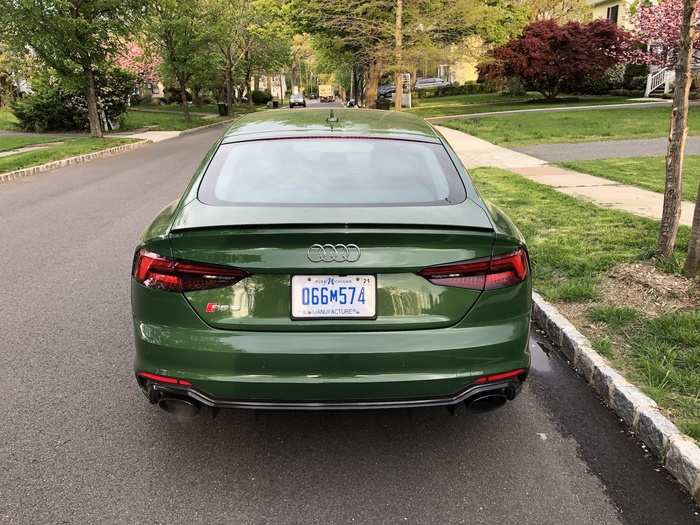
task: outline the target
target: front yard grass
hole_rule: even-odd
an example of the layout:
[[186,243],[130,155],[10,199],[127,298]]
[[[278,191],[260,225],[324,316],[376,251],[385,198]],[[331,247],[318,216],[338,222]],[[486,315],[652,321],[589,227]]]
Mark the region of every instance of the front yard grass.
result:
[[224,117],[204,118],[193,114],[188,121],[180,111],[179,113],[166,111],[141,111],[136,109],[127,111],[121,118],[119,131],[127,131],[140,129],[148,127],[152,130],[163,131],[169,130],[176,131],[180,131],[193,128],[216,123],[232,117]]
[[133,142],[131,139],[103,138],[104,139],[96,138],[86,137],[84,138],[78,138],[64,139],[64,142],[57,144],[45,149],[36,150],[23,153],[19,153],[4,157],[0,157],[0,173],[12,171],[74,156],[98,151],[112,147]]
[[475,114],[499,111],[545,108],[553,108],[559,106],[567,106],[617,104],[633,102],[628,98],[611,96],[579,96],[571,98],[565,97],[557,101],[545,101],[541,95],[536,93],[531,93],[521,96],[511,96],[491,93],[493,94],[460,95],[454,96],[423,98],[413,98],[414,107],[406,111],[424,118],[465,114]]
[[[522,231],[528,243],[532,262],[535,289],[558,306],[591,341],[597,350],[608,357],[615,366],[659,403],[683,431],[700,441],[700,295],[682,288],[676,301],[654,300],[655,288],[626,280],[638,274],[650,274],[650,282],[667,279],[686,283],[680,276],[665,273],[654,267],[651,261],[659,226],[659,222],[619,211],[600,208],[509,172],[491,168],[481,168],[473,172],[474,180],[484,196],[505,210]],[[664,266],[664,270],[678,272],[688,238],[688,228],[682,227],[679,233],[674,264]]]
[[[618,108],[598,110],[537,113],[487,117],[475,119],[451,120],[440,124],[477,136],[491,142],[504,145],[520,145],[542,143],[575,142],[622,139],[665,137],[668,133],[671,111],[669,107],[654,107]],[[700,134],[700,107],[690,107],[689,122],[690,134]]]
[[[560,163],[561,166],[578,171],[657,192],[663,193],[665,182],[665,157],[638,157],[636,158],[619,158],[589,161],[571,161]],[[684,161],[682,188],[682,198],[695,203],[700,177],[700,156],[687,155]]]

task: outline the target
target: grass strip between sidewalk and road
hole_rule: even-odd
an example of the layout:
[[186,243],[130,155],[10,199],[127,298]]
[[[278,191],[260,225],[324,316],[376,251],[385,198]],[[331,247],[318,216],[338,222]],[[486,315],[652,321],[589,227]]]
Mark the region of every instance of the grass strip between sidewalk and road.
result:
[[510,172],[492,168],[482,168],[473,171],[472,175],[483,196],[506,211],[523,233],[528,243],[532,263],[535,289],[552,302],[589,338],[596,349],[656,401],[684,432],[700,441],[700,295],[693,301],[681,296],[682,308],[662,301],[651,311],[643,302],[652,300],[644,293],[656,291],[643,289],[634,295],[619,292],[633,286],[622,277],[624,268],[639,268],[659,280],[683,280],[678,274],[690,231],[683,226],[680,230],[673,262],[659,270],[651,261],[659,226],[659,222],[615,210],[605,209],[560,193]]
[[20,169],[31,167],[49,162],[84,154],[91,153],[117,146],[134,142],[134,139],[102,138],[98,138],[86,137],[84,138],[77,138],[65,139],[62,143],[53,145],[48,148],[10,155],[5,157],[0,157],[0,173],[4,173]]
[[0,152],[12,150],[28,146],[48,144],[65,140],[65,137],[57,135],[0,135]]
[[[651,157],[618,158],[588,161],[570,161],[559,163],[560,166],[588,174],[605,178],[656,192],[663,193],[665,184],[665,157]],[[687,155],[684,160],[682,187],[682,198],[689,201],[695,202],[700,180],[700,156]]]
[[[507,146],[544,143],[579,142],[606,140],[664,137],[668,135],[671,107],[658,107],[615,108],[591,111],[570,111],[520,114],[473,119],[450,120],[439,124],[479,137],[490,142]],[[700,107],[692,106],[689,113],[689,126],[691,135],[700,133]]]

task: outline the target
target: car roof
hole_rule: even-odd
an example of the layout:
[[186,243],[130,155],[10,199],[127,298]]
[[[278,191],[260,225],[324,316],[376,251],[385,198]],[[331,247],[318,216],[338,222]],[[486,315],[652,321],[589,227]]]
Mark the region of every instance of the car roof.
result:
[[224,135],[222,143],[290,137],[329,136],[341,136],[392,138],[440,143],[439,137],[433,128],[422,119],[409,114],[390,111],[335,108],[271,110],[249,114],[235,122]]

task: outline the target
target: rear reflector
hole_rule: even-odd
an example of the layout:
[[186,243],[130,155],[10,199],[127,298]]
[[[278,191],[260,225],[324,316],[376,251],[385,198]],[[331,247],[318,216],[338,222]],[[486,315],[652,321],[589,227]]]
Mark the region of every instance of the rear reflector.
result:
[[512,378],[526,373],[528,370],[520,368],[515,370],[510,371],[481,377],[474,381],[474,384],[481,384],[500,381]]
[[490,258],[477,259],[459,263],[429,267],[421,270],[418,274],[437,285],[464,288],[476,290],[486,290],[502,288],[515,285],[525,280],[528,273],[528,261],[526,252],[523,248],[519,248],[513,252],[506,255],[501,255]]
[[180,379],[166,376],[163,376],[146,372],[138,372],[136,376],[153,381],[162,383],[178,385],[183,386],[192,386],[192,383],[184,379]]
[[140,283],[148,287],[167,291],[184,292],[224,287],[233,285],[250,274],[239,268],[195,263],[178,261],[174,261],[146,250],[140,250],[135,257],[132,272],[133,277]]

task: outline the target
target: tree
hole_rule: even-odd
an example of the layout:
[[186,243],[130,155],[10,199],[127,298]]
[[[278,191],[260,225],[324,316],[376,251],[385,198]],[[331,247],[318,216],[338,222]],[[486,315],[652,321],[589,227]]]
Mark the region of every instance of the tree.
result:
[[0,16],[7,32],[7,37],[19,48],[29,46],[38,57],[62,78],[81,87],[86,100],[91,134],[96,137],[101,137],[103,133],[100,121],[95,76],[109,65],[109,57],[114,55],[119,45],[119,38],[128,34],[133,17],[144,5],[136,0],[0,0]]
[[114,63],[120,68],[130,73],[137,79],[139,83],[156,84],[160,81],[159,71],[162,61],[159,56],[145,51],[140,44],[134,41],[125,41],[114,60]]
[[657,256],[668,259],[672,255],[680,221],[682,197],[681,190],[683,161],[688,129],[688,116],[689,96],[691,84],[691,65],[693,53],[693,43],[695,39],[695,26],[696,0],[685,0],[683,4],[682,21],[679,46],[674,50],[677,57],[676,64],[676,82],[674,94],[669,139],[666,161],[666,172],[664,200],[660,229],[657,246]]
[[553,20],[561,23],[571,21],[589,21],[592,17],[592,11],[590,3],[586,0],[524,0],[523,6],[528,9],[532,21]]
[[[678,60],[684,16],[684,0],[663,0],[658,3],[642,3],[638,8],[633,18],[633,22],[637,28],[636,38],[647,46],[647,52],[642,56],[645,63],[661,66],[672,67],[676,64]],[[693,46],[694,50],[700,50],[700,40],[696,36],[693,40]]]
[[597,20],[584,25],[578,22],[569,22],[563,25],[551,20],[532,23],[525,28],[522,34],[490,52],[490,60],[478,67],[491,78],[518,78],[527,89],[538,91],[548,99],[556,98],[564,85],[579,84],[585,80],[595,80],[601,78],[610,67],[624,60],[633,54],[633,42],[631,34],[606,20]]
[[145,22],[144,26],[146,34],[160,50],[163,61],[162,68],[163,72],[177,82],[180,95],[182,108],[186,118],[190,119],[187,96],[187,86],[194,75],[199,71],[204,54],[210,53],[212,38],[204,11],[197,0],[182,1],[178,0],[160,0],[152,4],[152,14]]

